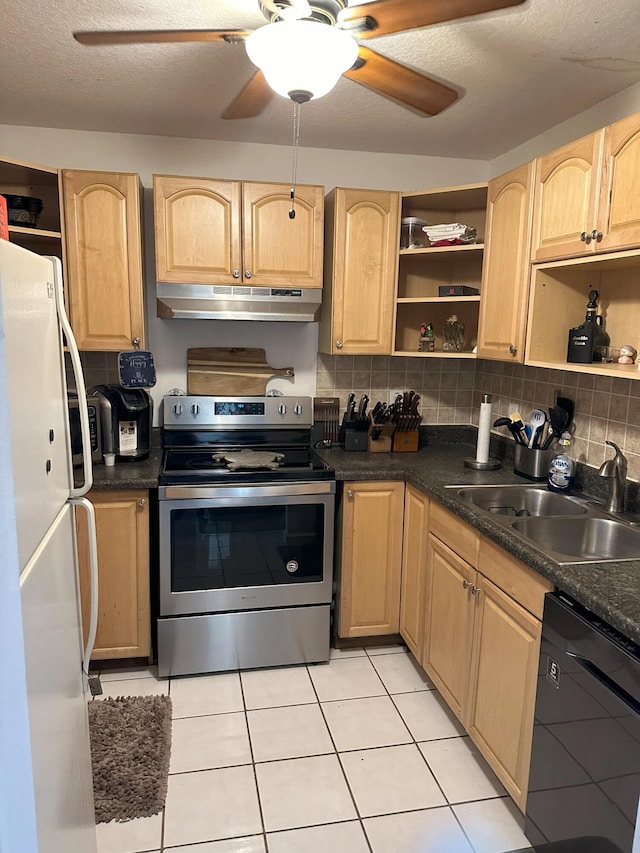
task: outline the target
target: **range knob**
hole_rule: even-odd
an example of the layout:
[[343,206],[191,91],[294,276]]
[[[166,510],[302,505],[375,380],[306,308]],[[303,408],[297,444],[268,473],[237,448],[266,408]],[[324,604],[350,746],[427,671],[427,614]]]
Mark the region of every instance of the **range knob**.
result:
[[178,416],[182,414],[183,410],[183,405],[181,404],[175,404],[173,407],[174,414]]
[[192,414],[194,415],[198,415],[200,411],[200,406],[197,404],[192,404],[190,409]]
[[277,410],[279,414],[284,415],[286,414],[287,410],[287,409],[286,405],[282,403],[278,405],[278,409]]
[[303,412],[303,406],[300,404],[295,404],[294,407],[294,413],[297,415],[301,415]]

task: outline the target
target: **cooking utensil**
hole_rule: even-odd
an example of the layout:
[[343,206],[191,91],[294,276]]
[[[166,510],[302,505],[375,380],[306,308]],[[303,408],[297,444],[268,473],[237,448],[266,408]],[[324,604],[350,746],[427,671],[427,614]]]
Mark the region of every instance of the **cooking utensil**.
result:
[[530,450],[536,447],[536,440],[540,431],[544,426],[546,422],[546,416],[545,412],[539,409],[535,409],[530,412],[529,421],[531,428],[531,434],[528,446]]
[[567,419],[563,429],[565,429],[570,426],[573,419],[574,411],[574,402],[569,398],[561,396],[558,396],[556,400],[556,406],[564,410],[567,415]]
[[526,446],[528,443],[523,422],[519,411],[515,411],[510,413],[509,417],[512,423],[511,430],[515,438],[518,443]]
[[252,395],[265,396],[267,382],[274,376],[294,377],[294,367],[273,368],[267,363],[265,350],[257,348],[189,348],[187,352],[187,386],[189,395]]

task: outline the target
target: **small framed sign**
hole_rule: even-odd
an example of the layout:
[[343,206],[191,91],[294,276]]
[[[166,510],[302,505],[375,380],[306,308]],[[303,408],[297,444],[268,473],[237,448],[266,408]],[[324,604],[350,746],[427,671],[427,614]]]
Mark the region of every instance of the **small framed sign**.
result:
[[118,368],[120,385],[125,388],[149,388],[156,385],[156,374],[153,353],[149,351],[133,350],[120,352],[118,358]]

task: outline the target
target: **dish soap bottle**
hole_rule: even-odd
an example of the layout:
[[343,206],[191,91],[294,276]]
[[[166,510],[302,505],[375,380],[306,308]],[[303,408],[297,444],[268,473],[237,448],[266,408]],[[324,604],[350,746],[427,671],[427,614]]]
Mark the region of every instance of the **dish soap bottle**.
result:
[[554,492],[561,493],[569,493],[573,484],[576,468],[576,464],[570,454],[571,442],[571,436],[569,432],[564,432],[555,445],[552,458],[549,467],[547,482],[548,489]]

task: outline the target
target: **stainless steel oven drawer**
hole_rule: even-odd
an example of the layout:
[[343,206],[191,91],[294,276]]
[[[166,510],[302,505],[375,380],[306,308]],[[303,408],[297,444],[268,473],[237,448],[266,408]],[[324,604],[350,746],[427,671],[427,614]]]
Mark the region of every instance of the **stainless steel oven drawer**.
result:
[[158,670],[161,677],[295,664],[314,663],[328,660],[330,641],[330,604],[294,607],[158,619]]

